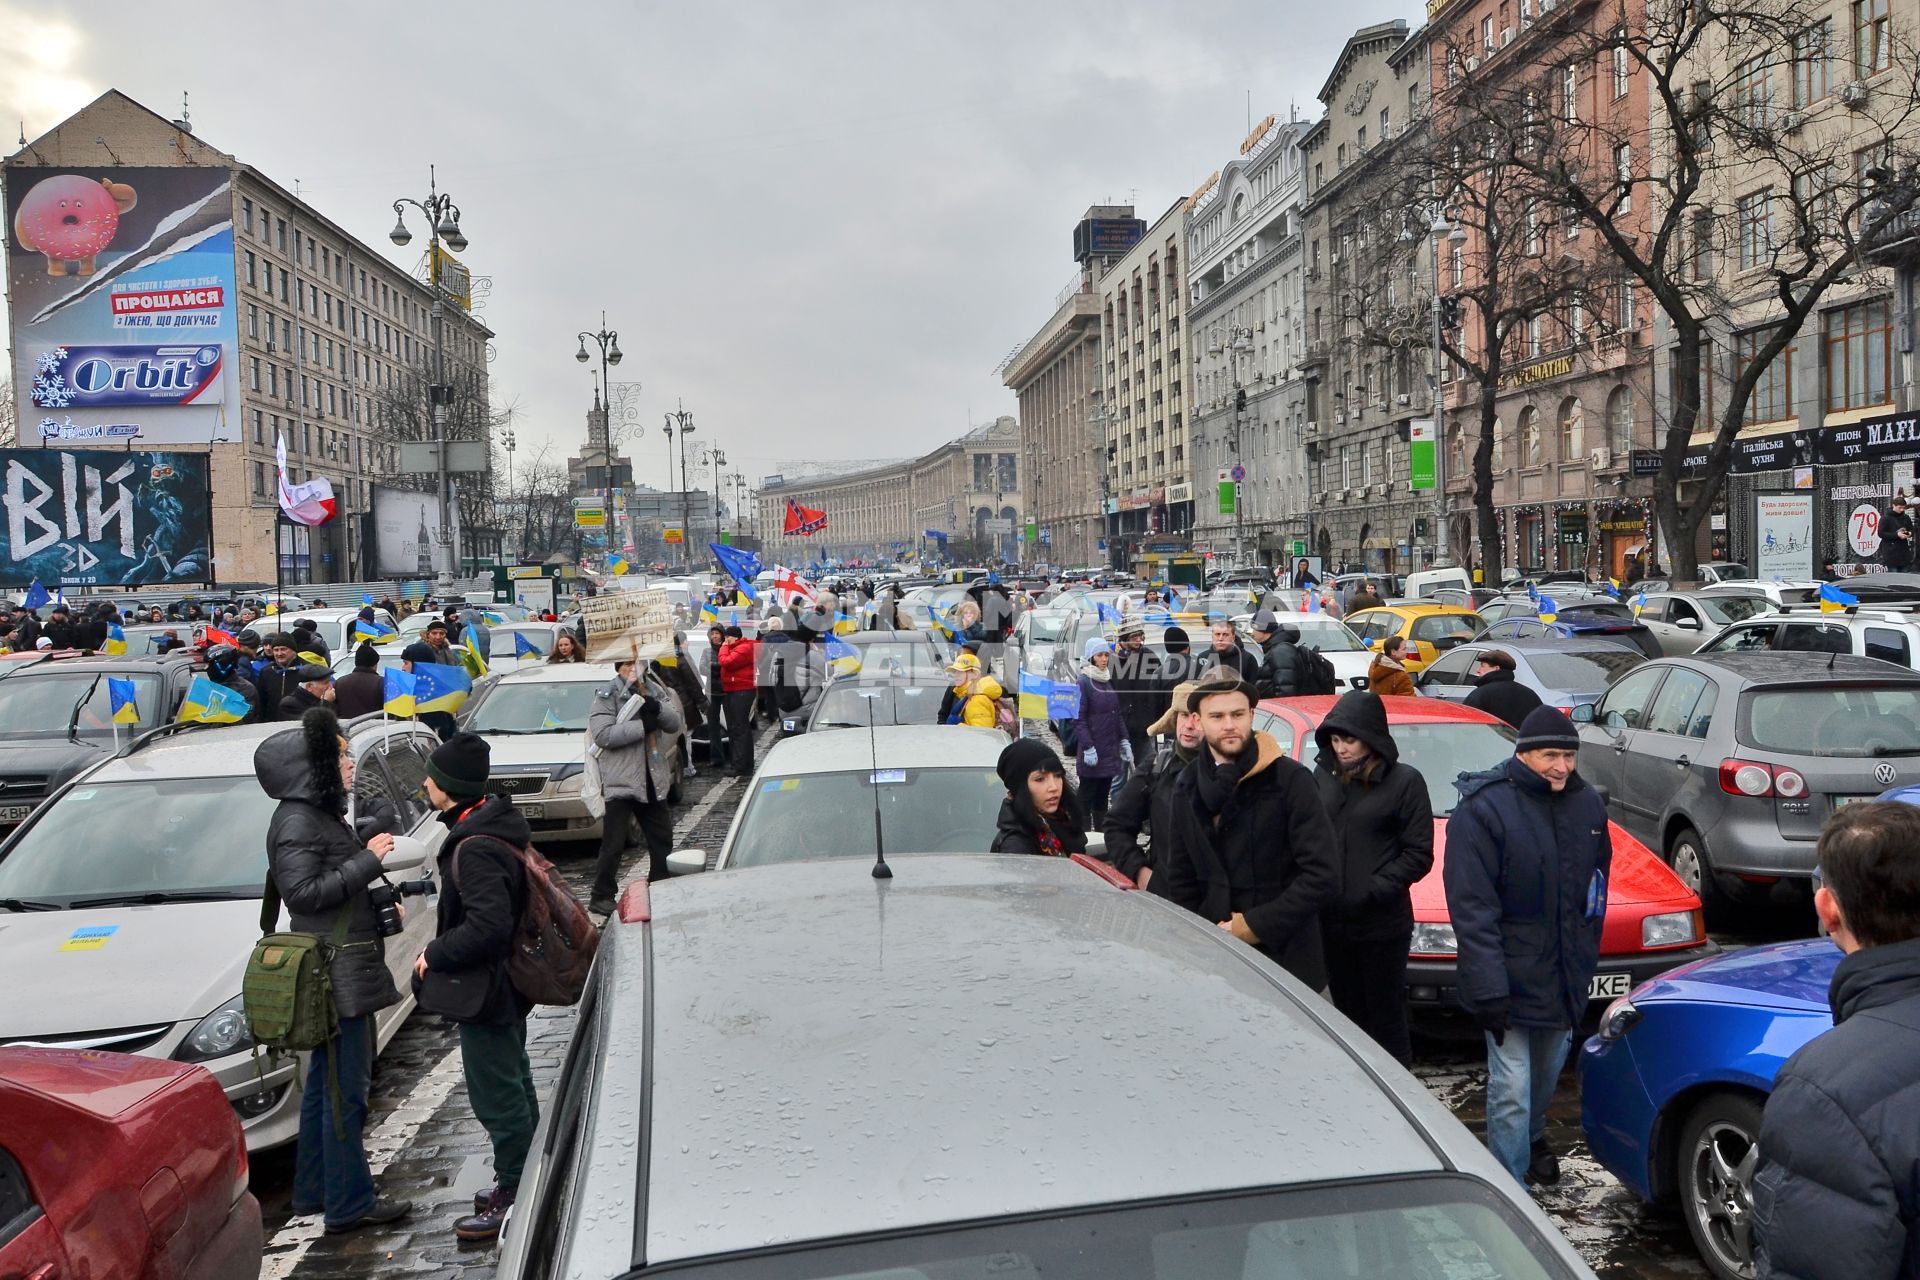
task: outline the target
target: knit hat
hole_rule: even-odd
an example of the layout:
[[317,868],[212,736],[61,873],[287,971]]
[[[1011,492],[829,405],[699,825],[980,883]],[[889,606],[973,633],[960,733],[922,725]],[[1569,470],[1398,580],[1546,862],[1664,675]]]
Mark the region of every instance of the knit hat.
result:
[[1124,639],[1136,635],[1144,637],[1145,631],[1144,621],[1136,619],[1129,619],[1119,624],[1116,633],[1116,639]]
[[1161,642],[1168,652],[1185,652],[1190,645],[1190,637],[1183,627],[1176,626],[1170,626],[1162,633]]
[[1083,647],[1083,662],[1091,662],[1096,655],[1111,652],[1111,643],[1102,636],[1095,636],[1089,638]]
[[1169,708],[1146,729],[1149,736],[1161,736],[1173,733],[1176,729],[1178,716],[1188,710],[1187,703],[1189,695],[1195,687],[1194,682],[1181,682],[1172,688]]
[[1522,722],[1518,739],[1515,745],[1516,754],[1545,749],[1579,750],[1580,740],[1574,725],[1564,712],[1550,706],[1541,706],[1530,712]]
[[432,647],[420,642],[415,642],[406,646],[402,651],[400,656],[403,661],[411,663],[422,663],[433,664],[438,662],[439,655]]
[[354,664],[356,670],[371,670],[379,665],[379,654],[371,644],[363,642],[355,651]]
[[490,748],[485,738],[465,732],[456,734],[437,748],[431,755],[427,769],[428,776],[449,796],[458,799],[478,799],[486,794],[490,768]]
[[1253,615],[1250,625],[1250,630],[1256,633],[1267,634],[1275,632],[1278,628],[1278,620],[1274,612],[1269,609],[1261,609]]
[[1015,740],[1002,750],[996,765],[996,772],[1009,792],[1015,792],[1033,772],[1042,771],[1064,775],[1065,770],[1060,758],[1051,747],[1038,739],[1024,738]]

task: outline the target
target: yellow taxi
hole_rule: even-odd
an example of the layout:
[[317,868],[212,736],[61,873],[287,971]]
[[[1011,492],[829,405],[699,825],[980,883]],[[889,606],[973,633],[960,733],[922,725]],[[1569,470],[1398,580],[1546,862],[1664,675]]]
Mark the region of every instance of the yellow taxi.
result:
[[1369,608],[1347,615],[1344,620],[1366,647],[1376,650],[1389,635],[1401,635],[1411,643],[1402,656],[1404,666],[1411,672],[1421,671],[1444,651],[1470,639],[1486,627],[1477,613],[1460,605],[1409,603]]

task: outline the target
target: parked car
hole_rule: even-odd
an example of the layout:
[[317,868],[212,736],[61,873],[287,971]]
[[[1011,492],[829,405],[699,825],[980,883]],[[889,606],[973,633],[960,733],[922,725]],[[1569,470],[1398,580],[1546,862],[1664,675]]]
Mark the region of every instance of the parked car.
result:
[[545,848],[556,842],[599,841],[604,821],[590,812],[581,794],[585,767],[585,731],[593,696],[614,678],[614,666],[603,663],[540,663],[479,682],[458,716],[461,728],[487,739],[491,752],[490,782],[493,789],[507,794],[529,823],[537,844]]
[[0,1048],[0,1276],[55,1280],[65,1277],[176,1277],[194,1280],[254,1280],[261,1267],[264,1244],[261,1210],[249,1188],[247,1152],[239,1124],[218,1084],[202,1067],[100,1051]]
[[[295,723],[163,729],[122,756],[101,761],[66,785],[0,847],[0,972],[35,975],[33,980],[0,984],[0,1044],[113,1051],[204,1065],[223,1089],[253,1151],[291,1141],[297,1134],[304,1059],[271,1055],[258,1059],[241,1008],[241,979],[260,926],[268,824],[278,803],[264,793],[253,772],[253,752],[268,736],[301,732]],[[395,880],[428,877],[446,830],[423,796],[427,761],[439,739],[418,722],[368,716],[345,725],[356,766],[355,802],[392,804],[401,824],[382,869]],[[385,940],[385,959],[403,999],[374,1016],[377,1045],[384,1048],[413,1008],[410,979],[413,960],[434,934],[434,913],[412,900],[401,934]]]
[[[354,624],[358,621],[359,605],[351,608],[341,607],[290,610],[286,613],[262,619],[253,626],[263,637],[280,628],[290,629],[293,623],[302,619],[314,622],[318,633],[328,647],[331,656],[337,659],[343,650],[350,651],[359,643],[353,638]],[[375,618],[384,625],[398,629],[395,619],[385,608],[374,608]],[[191,638],[183,633],[183,638]]]
[[[1324,613],[1276,612],[1275,617],[1279,624],[1292,627],[1299,633],[1299,646],[1319,651],[1332,664],[1338,687],[1362,689],[1367,688],[1367,674],[1374,657],[1373,653],[1345,623]],[[1232,619],[1243,644],[1251,646],[1250,626],[1253,615],[1244,613]],[[1197,647],[1203,649],[1207,646],[1202,636]]]
[[1846,802],[1873,797],[1889,787],[1920,782],[1920,673],[1877,660],[1841,654],[1811,664],[1804,653],[1720,652],[1651,661],[1622,676],[1596,704],[1577,706],[1572,713],[1581,737],[1580,770],[1585,779],[1609,789],[1611,816],[1637,838],[1664,855],[1680,879],[1712,909],[1766,897],[1783,882],[1805,887],[1814,865],[1815,843],[1824,821]]
[[1793,604],[1817,603],[1820,585],[1817,581],[1798,580],[1794,581],[1738,579],[1732,580],[1711,581],[1691,593],[1697,595],[1758,597],[1777,607]]
[[1577,704],[1596,701],[1620,676],[1647,661],[1638,651],[1604,640],[1582,638],[1564,639],[1556,637],[1493,643],[1478,640],[1441,655],[1415,679],[1420,694],[1463,703],[1477,686],[1473,672],[1481,653],[1496,648],[1515,658],[1515,681],[1533,690],[1546,703],[1567,711]]
[[[1415,1079],[1289,975],[1197,916],[1058,858],[917,856],[896,860],[892,879],[874,880],[866,858],[831,859],[629,888],[608,928],[501,1247],[502,1280],[667,1271],[748,1277],[1175,1276],[1190,1278],[1476,1275],[1565,1280],[1592,1274],[1528,1195]],[[1249,1109],[1295,1119],[1282,1140],[1249,1140]],[[1207,1046],[1172,1065],[1168,1046]]]
[[[500,674],[543,663],[554,650],[556,634],[563,628],[557,623],[535,622],[517,622],[489,627],[487,660],[490,673]],[[396,638],[374,644],[382,666],[398,666],[405,643]],[[355,668],[356,645],[335,651],[331,668],[337,677],[351,673]],[[522,657],[515,636],[522,636],[534,650]]]
[[1649,628],[1634,618],[1626,606],[1607,602],[1584,607],[1563,607],[1550,623],[1537,616],[1511,616],[1489,627],[1473,638],[1477,641],[1490,644],[1547,638],[1583,638],[1600,640],[1633,649],[1649,658],[1664,656],[1660,643]]
[[[1538,600],[1522,592],[1505,592],[1475,607],[1485,623],[1491,625],[1514,617],[1537,618],[1540,608]],[[1611,597],[1577,588],[1572,591],[1558,586],[1550,593],[1562,612],[1591,603],[1610,602]]]
[[1362,610],[1347,617],[1345,622],[1368,648],[1377,649],[1387,636],[1398,634],[1412,642],[1409,650],[1402,653],[1402,663],[1408,670],[1417,673],[1444,651],[1466,642],[1486,628],[1478,614],[1459,606],[1424,603],[1404,603]]
[[1855,654],[1913,668],[1920,653],[1920,615],[1897,608],[1864,606],[1837,612],[1821,612],[1817,606],[1789,606],[1756,614],[1722,629],[1698,648],[1700,654],[1775,650],[1803,654]]
[[812,710],[808,732],[893,725],[939,725],[938,713],[949,688],[948,683],[913,683],[886,677],[835,680],[824,692]]
[[1661,647],[1664,655],[1673,656],[1693,653],[1722,628],[1767,611],[1772,606],[1764,597],[1754,594],[1691,592],[1664,592],[1644,593],[1644,600],[1630,596],[1637,606],[1639,620],[1651,630]]
[[931,631],[860,631],[838,637],[856,651],[858,665],[842,674],[829,669],[829,680],[888,678],[920,682],[932,682],[944,679],[944,670],[949,660]]
[[[1445,1013],[1457,1008],[1457,946],[1443,885],[1447,819],[1460,799],[1453,782],[1463,773],[1495,768],[1513,755],[1515,732],[1510,726],[1478,710],[1423,696],[1383,698],[1400,761],[1419,771],[1426,783],[1434,815],[1435,862],[1432,870],[1412,887],[1415,923],[1407,971],[1409,1001],[1417,1013]],[[1637,982],[1720,949],[1705,934],[1700,900],[1648,849],[1617,824],[1609,824],[1613,854],[1598,970],[1589,984],[1592,1001],[1622,996]],[[1262,700],[1255,713],[1255,728],[1269,733],[1286,753],[1311,767],[1317,751],[1313,733],[1337,700],[1331,696]]]

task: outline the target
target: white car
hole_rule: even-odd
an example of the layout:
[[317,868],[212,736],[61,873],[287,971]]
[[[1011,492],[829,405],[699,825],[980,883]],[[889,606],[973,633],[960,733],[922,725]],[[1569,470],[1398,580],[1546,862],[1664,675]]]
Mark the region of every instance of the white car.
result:
[[[256,1055],[240,1004],[241,979],[260,928],[268,825],[277,805],[253,776],[253,752],[268,736],[300,731],[297,723],[206,727],[172,726],[88,770],[53,796],[0,847],[0,970],[14,979],[0,984],[0,1044],[99,1050],[200,1063],[221,1083],[254,1152],[294,1140],[298,1130],[305,1058]],[[414,721],[364,718],[345,727],[356,763],[354,803],[385,802],[395,807],[401,827],[383,869],[393,882],[429,877],[446,829],[425,799],[423,783],[437,736]],[[377,1049],[384,1049],[413,1008],[411,965],[435,932],[435,912],[419,897],[407,897],[403,933],[385,940],[385,960],[403,999],[375,1015]]]
[[484,737],[491,749],[490,779],[495,789],[507,793],[530,824],[537,846],[557,841],[599,840],[603,821],[590,813],[582,796],[587,720],[594,695],[614,678],[614,666],[604,663],[537,663],[479,683],[458,716],[461,729]]
[[[489,646],[488,665],[490,674],[505,674],[524,667],[543,664],[552,653],[562,624],[545,622],[520,622],[489,627]],[[421,632],[390,639],[374,644],[382,666],[398,666],[402,650],[409,644],[418,642]],[[336,677],[350,674],[355,668],[354,659],[358,644],[333,654],[332,669]],[[524,636],[533,649],[523,657],[515,640],[516,635]]]
[[[263,636],[285,629],[290,632],[298,620],[309,620],[315,623],[319,634],[327,645],[332,656],[337,659],[343,651],[350,653],[359,643],[353,638],[354,625],[358,620],[360,607],[288,610],[284,613],[257,620],[250,627]],[[374,618],[388,627],[397,627],[394,617],[384,608],[374,607]]]
[[[1277,623],[1295,628],[1299,633],[1301,646],[1318,650],[1333,667],[1339,691],[1367,688],[1367,674],[1374,656],[1345,623],[1324,613],[1275,612]],[[1236,630],[1247,636],[1252,614],[1241,614],[1234,619]],[[1249,639],[1242,642],[1252,647],[1258,646]]]

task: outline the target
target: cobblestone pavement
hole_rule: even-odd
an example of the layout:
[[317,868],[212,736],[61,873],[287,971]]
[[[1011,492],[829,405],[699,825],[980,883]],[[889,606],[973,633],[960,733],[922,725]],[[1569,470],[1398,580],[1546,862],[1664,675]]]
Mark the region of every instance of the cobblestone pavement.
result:
[[[492,1277],[495,1248],[462,1245],[452,1236],[452,1221],[470,1211],[472,1193],[492,1184],[487,1138],[466,1107],[456,1037],[451,1025],[424,1015],[410,1018],[379,1061],[373,1086],[368,1147],[376,1175],[386,1193],[412,1198],[415,1213],[395,1228],[327,1238],[316,1219],[290,1217],[291,1146],[255,1159],[252,1180],[266,1215],[270,1251],[262,1277],[330,1280],[379,1276]],[[1664,1280],[1705,1275],[1679,1216],[1643,1206],[1587,1155],[1580,1131],[1578,1080],[1571,1069],[1558,1090],[1550,1115],[1549,1140],[1561,1157],[1563,1176],[1557,1187],[1535,1189],[1536,1198],[1604,1280]],[[1476,1042],[1424,1037],[1417,1045],[1416,1076],[1477,1134],[1484,1134],[1485,1065]],[[703,768],[676,815],[676,847],[703,847],[717,854],[743,786]],[[529,1051],[536,1081],[544,1093],[554,1080],[573,1021],[571,1010],[539,1009],[530,1022]],[[1739,932],[1715,935],[1730,946],[1791,935],[1798,922],[1786,916],[1745,923]],[[583,897],[592,872],[590,848],[555,859]],[[644,856],[631,851],[622,878],[636,874]]]

